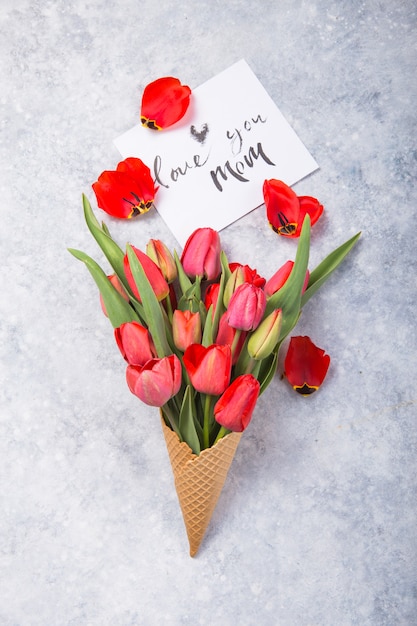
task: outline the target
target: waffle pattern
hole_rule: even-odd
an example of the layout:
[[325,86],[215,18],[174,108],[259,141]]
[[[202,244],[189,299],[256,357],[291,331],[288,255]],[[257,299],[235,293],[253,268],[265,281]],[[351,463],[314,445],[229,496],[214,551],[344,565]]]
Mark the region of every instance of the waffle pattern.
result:
[[195,555],[201,543],[222,489],[242,433],[231,433],[222,439],[214,446],[201,452],[200,455],[195,455],[186,443],[180,442],[177,436],[165,423],[162,418],[162,426],[173,471],[176,490],[181,508],[190,546],[190,557]]

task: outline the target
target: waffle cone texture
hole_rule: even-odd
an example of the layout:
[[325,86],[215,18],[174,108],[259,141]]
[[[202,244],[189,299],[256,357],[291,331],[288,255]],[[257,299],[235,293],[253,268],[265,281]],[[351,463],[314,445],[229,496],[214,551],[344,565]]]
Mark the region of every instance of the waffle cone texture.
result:
[[175,485],[185,525],[190,547],[190,556],[195,556],[202,541],[226,479],[231,464],[241,437],[241,433],[230,433],[218,441],[213,447],[203,450],[199,455],[195,455],[186,443],[180,441],[175,433],[161,419],[163,431],[173,472]]

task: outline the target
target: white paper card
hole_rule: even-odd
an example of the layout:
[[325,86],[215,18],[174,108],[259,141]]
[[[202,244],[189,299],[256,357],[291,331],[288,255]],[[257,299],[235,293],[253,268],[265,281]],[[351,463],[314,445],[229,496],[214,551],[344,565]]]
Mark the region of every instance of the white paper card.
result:
[[162,131],[153,131],[139,124],[114,141],[123,158],[137,157],[147,164],[159,188],[155,198],[155,207],[182,247],[187,238],[196,228],[209,226],[219,231],[263,203],[262,185],[265,179],[276,178],[291,186],[318,168],[318,165],[283,116],[245,61],[241,60],[205,83],[192,91],[191,103],[185,116],[174,126]]

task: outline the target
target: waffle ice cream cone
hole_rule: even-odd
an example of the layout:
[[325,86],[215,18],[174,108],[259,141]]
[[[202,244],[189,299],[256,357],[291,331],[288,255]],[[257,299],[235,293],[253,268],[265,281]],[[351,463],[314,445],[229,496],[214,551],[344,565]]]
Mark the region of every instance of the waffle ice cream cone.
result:
[[212,447],[202,451],[199,455],[195,455],[186,443],[180,442],[177,436],[165,423],[162,418],[162,427],[174,476],[175,485],[188,537],[190,548],[190,556],[194,556],[198,550],[207,528],[221,491],[241,437],[241,433],[231,433],[221,439]]

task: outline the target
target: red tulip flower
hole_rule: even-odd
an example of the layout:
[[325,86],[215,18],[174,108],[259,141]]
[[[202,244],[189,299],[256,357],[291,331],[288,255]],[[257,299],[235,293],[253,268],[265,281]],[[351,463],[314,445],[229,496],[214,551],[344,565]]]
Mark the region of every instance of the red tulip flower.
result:
[[227,318],[229,325],[237,329],[249,331],[254,329],[259,325],[264,313],[266,305],[266,297],[264,291],[260,288],[248,283],[242,283],[233,294],[230,300],[227,311]]
[[197,276],[203,277],[209,280],[214,280],[219,276],[221,269],[220,257],[221,247],[219,233],[211,228],[199,228],[194,231],[187,241],[182,254],[181,261],[184,271],[189,277],[194,278]]
[[285,374],[288,380],[295,390],[302,395],[310,395],[318,389],[324,380],[330,364],[330,356],[314,344],[308,336],[298,336],[291,338],[284,365]]
[[231,297],[236,290],[241,284],[246,283],[255,285],[257,287],[262,288],[265,284],[266,280],[257,274],[256,270],[252,269],[247,265],[244,266],[237,263],[233,263],[228,265],[232,273],[227,282],[225,288],[223,300],[226,307],[228,306]]
[[214,415],[215,419],[220,425],[229,430],[236,432],[241,432],[246,429],[251,419],[260,391],[260,382],[250,374],[246,374],[237,377],[225,391],[215,405],[214,410]]
[[[112,274],[107,276],[107,277],[113,286],[126,301],[129,301],[129,297],[127,293],[116,274]],[[100,293],[100,302],[102,310],[105,316],[108,317],[108,316],[102,295]]]
[[227,318],[227,311],[221,317],[219,323],[218,332],[216,338],[216,344],[223,345],[230,345],[231,349],[233,347],[232,362],[233,366],[237,361],[246,339],[247,333],[245,332],[241,332],[235,346],[234,346],[237,329],[229,325]]
[[152,207],[157,189],[154,184],[149,168],[138,158],[130,157],[119,163],[115,171],[104,171],[92,186],[97,199],[98,206],[113,217],[128,219],[148,211]]
[[184,354],[183,361],[193,387],[199,392],[214,395],[219,395],[224,392],[230,380],[232,360],[231,353],[231,349],[229,345],[220,345],[214,344],[206,348],[200,344],[193,344],[187,348]]
[[[160,301],[166,298],[169,293],[169,286],[162,274],[162,273],[158,266],[143,252],[133,246],[131,246],[140,262],[158,300]],[[131,271],[127,254],[124,256],[124,269],[127,281],[135,296],[141,301],[141,298]]]
[[243,282],[254,284],[255,286],[263,288],[265,284],[266,279],[262,277],[258,274],[256,269],[252,269],[249,265],[243,265],[239,263],[230,263],[229,268],[232,274],[237,270],[238,270]]
[[201,324],[200,313],[198,312],[193,313],[189,310],[183,311],[176,309],[173,314],[172,323],[173,339],[176,347],[183,352],[192,344],[200,343],[201,338]]
[[169,77],[164,77],[154,81],[146,86],[143,93],[141,107],[141,121],[142,125],[154,130],[161,130],[173,125],[184,116],[188,108],[190,102],[191,90],[188,86],[184,86],[177,78]]
[[141,366],[156,356],[156,352],[150,335],[148,330],[137,322],[128,322],[123,324],[119,327],[114,329],[114,333],[116,342],[124,359],[131,365]]
[[[264,289],[266,296],[269,297],[278,291],[286,282],[290,275],[294,265],[294,261],[288,260],[266,283]],[[308,285],[309,279],[310,274],[308,270],[307,270],[302,292],[303,294],[306,289]]]
[[277,234],[289,237],[300,237],[302,226],[306,214],[310,214],[311,225],[315,224],[323,212],[323,207],[316,198],[308,196],[297,196],[293,190],[282,181],[271,179],[264,182],[263,189],[264,201],[266,206],[267,218],[271,227]]
[[207,312],[212,305],[213,316],[216,308],[217,303],[220,289],[220,283],[211,283],[207,288],[205,293],[204,300],[205,307]]
[[172,355],[159,359],[153,359],[148,361],[142,366],[128,365],[126,372],[126,378],[130,391],[146,404],[152,406],[161,407],[172,397],[178,393],[181,383],[181,363],[176,355]]

